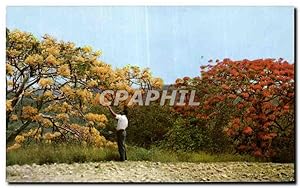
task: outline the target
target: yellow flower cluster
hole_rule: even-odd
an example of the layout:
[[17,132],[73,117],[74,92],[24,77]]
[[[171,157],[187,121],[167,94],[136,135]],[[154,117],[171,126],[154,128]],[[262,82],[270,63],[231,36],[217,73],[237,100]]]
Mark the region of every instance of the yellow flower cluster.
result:
[[6,63],[6,74],[11,76],[11,74],[12,76],[14,72],[13,67],[14,66],[9,65],[11,64]]
[[105,137],[100,135],[99,131],[95,128],[93,127],[92,129],[91,127],[89,138],[90,143],[97,147],[106,147],[109,142],[109,145],[112,145],[112,142],[106,140]]
[[41,114],[38,114],[36,115],[31,118],[33,121],[40,122],[44,119]]
[[[69,128],[80,135],[80,137],[79,138],[77,134],[75,134],[68,138],[72,138],[81,141],[81,142],[84,146],[88,144],[93,145],[97,147],[107,147],[116,149],[118,145],[114,142],[109,141],[105,139],[96,128],[92,127],[89,127],[81,126],[77,124],[70,124]],[[63,135],[62,134],[61,132],[46,132],[45,134],[41,135],[42,129],[41,128],[37,129],[30,129],[29,131],[17,136],[15,139],[15,144],[7,148],[7,152],[8,151],[14,150],[20,148],[22,143],[27,139],[25,138],[33,138],[37,141],[44,141],[47,143],[52,143],[50,142],[57,139],[55,138],[59,138]]]
[[103,136],[97,135],[91,135],[92,139],[91,140],[92,144],[97,147],[103,147],[105,146],[107,141]]
[[121,69],[117,68],[114,73],[114,78],[116,82],[121,82],[125,80],[126,79],[126,75],[128,75],[128,67],[126,67]]
[[37,115],[38,114],[38,110],[36,108],[29,106],[24,106],[22,110],[22,116],[24,119],[28,119],[33,117]]
[[92,97],[92,93],[90,92],[86,89],[80,89],[76,90],[76,92],[77,96],[81,98],[83,101],[87,101],[91,99]]
[[85,119],[86,117],[87,121],[90,121],[102,123],[106,123],[108,121],[105,115],[103,114],[99,114],[89,113],[85,115]]
[[92,52],[92,47],[90,46],[85,46],[81,49],[86,53]]
[[72,88],[68,85],[64,85],[64,86],[60,88],[60,92],[61,91],[67,96],[71,98],[74,98],[75,96],[75,94]]
[[64,47],[68,49],[72,49],[75,48],[75,44],[72,42],[67,42],[63,44],[65,44],[65,46]]
[[17,143],[12,144],[14,145],[8,147],[7,150],[7,152],[14,150],[15,150],[21,147],[21,145]]
[[67,121],[69,120],[69,115],[65,113],[59,113],[61,114],[57,114],[56,117],[58,120]]
[[61,133],[60,132],[56,132],[52,133],[48,132],[44,134],[43,139],[46,140],[50,141],[56,138],[61,136]]
[[54,82],[52,79],[48,78],[41,78],[38,83],[40,86],[44,88],[45,87],[52,85]]
[[51,46],[56,43],[56,39],[53,37],[47,34],[46,33],[43,37],[44,41],[43,39],[42,44],[44,46]]
[[123,82],[118,82],[112,85],[112,89],[121,90],[125,90],[129,92],[130,93],[132,93],[133,89],[132,87],[131,87],[127,84]]
[[48,90],[42,95],[45,97],[49,99],[53,99],[53,92],[49,90]]
[[98,85],[97,82],[98,81],[93,80],[91,80],[87,82],[87,86],[90,87],[94,87]]
[[14,58],[19,56],[22,52],[15,49],[6,49],[6,56],[10,58]]
[[60,48],[61,43],[58,43],[56,39],[48,35],[45,35],[43,36],[44,40],[42,40],[40,45],[42,50],[42,52],[41,52],[44,57],[46,57],[50,55],[53,55],[55,57],[59,56],[61,47]]
[[25,141],[25,137],[21,135],[17,135],[15,138],[15,142],[19,144],[21,144]]
[[14,58],[19,56],[19,55],[23,52],[15,49],[9,49],[7,50],[6,51],[7,57],[9,57]]
[[27,132],[23,133],[22,136],[27,137],[34,137],[35,139],[40,138],[40,136],[42,129],[41,128],[37,129],[38,128],[34,129],[31,129]]
[[85,59],[81,56],[74,56],[73,58],[75,62],[81,62],[81,63],[85,62]]
[[73,123],[74,124],[70,124],[70,126],[69,126],[71,130],[76,130],[76,132],[80,132],[78,133],[83,134],[84,130],[88,127],[80,126],[79,124]]
[[18,116],[14,114],[12,116],[11,114],[10,120],[13,121],[17,121],[18,120]]
[[41,137],[41,129],[30,129],[29,131],[24,133],[20,135],[17,135],[15,139],[15,143],[11,146],[10,145],[7,149],[8,153],[10,151],[15,150],[21,147],[21,145],[25,140],[27,137],[31,137],[35,139],[37,141],[39,141]]
[[98,50],[99,51],[95,51],[94,55],[97,56],[101,56],[102,55],[102,51]]
[[157,89],[161,89],[163,85],[163,80],[159,78],[153,78],[151,83],[152,87],[156,88]]
[[115,142],[107,141],[104,136],[101,136],[99,131],[96,128],[92,127],[87,127],[81,126],[77,124],[73,124],[69,126],[72,130],[76,130],[77,133],[78,131],[84,140],[82,141],[83,145],[91,144],[97,147],[106,147],[117,148],[117,144]]
[[58,112],[62,113],[66,113],[72,110],[72,105],[70,105],[66,102],[61,103],[63,104],[59,103],[55,103],[51,104],[46,108],[43,110],[46,112],[51,112],[60,113]]
[[45,61],[47,64],[52,66],[57,65],[59,64],[59,60],[58,62],[55,57],[51,54],[45,59]]
[[80,116],[81,115],[78,111],[72,110],[74,111],[70,111],[69,114],[72,116]]
[[53,126],[52,122],[48,119],[47,118],[43,118],[40,122],[45,128],[48,128]]
[[93,67],[97,67],[105,65],[102,61],[96,60],[91,63],[95,66]]
[[23,32],[19,30],[16,29],[16,30],[11,31],[9,34],[9,36],[10,40],[17,41],[20,43],[28,43],[28,41],[33,42],[33,43],[37,41],[36,40],[31,33]]
[[54,137],[58,137],[62,135],[61,134],[60,132],[54,132],[53,135]]
[[42,64],[43,62],[43,58],[42,56],[37,54],[32,54],[34,55],[30,55],[25,59],[25,63],[32,66],[39,64]]
[[6,111],[12,111],[12,100],[6,100]]
[[143,79],[147,80],[151,78],[151,74],[149,70],[150,69],[146,69],[144,70],[143,71],[141,77]]
[[59,55],[60,51],[58,48],[54,47],[48,47],[50,48],[46,48],[46,52],[49,52],[47,53],[53,56],[55,56]]
[[8,46],[7,47],[6,53],[7,57],[14,58],[15,58],[21,55],[25,52],[24,50],[28,49],[32,49],[32,47],[36,45],[38,41],[37,40],[32,34],[24,32],[22,32],[18,30],[13,30],[8,33],[9,42],[10,45]]
[[100,76],[110,73],[108,72],[112,72],[111,71],[110,67],[106,66],[94,66],[91,68],[91,72],[99,76]]
[[71,110],[72,110],[72,105],[68,104],[67,102],[63,102],[61,106],[61,111],[63,112],[67,112]]
[[117,149],[117,145],[116,142],[107,141],[105,144],[105,147],[108,148],[113,149]]
[[31,47],[37,43],[37,39],[30,33],[24,32],[22,32],[18,30],[14,30],[10,32],[9,33],[8,38],[9,36],[10,41],[16,49],[21,50],[25,48],[26,49],[30,49],[30,47]]
[[67,77],[70,76],[71,72],[69,68],[69,65],[65,64],[61,66],[58,68],[58,73],[59,75]]

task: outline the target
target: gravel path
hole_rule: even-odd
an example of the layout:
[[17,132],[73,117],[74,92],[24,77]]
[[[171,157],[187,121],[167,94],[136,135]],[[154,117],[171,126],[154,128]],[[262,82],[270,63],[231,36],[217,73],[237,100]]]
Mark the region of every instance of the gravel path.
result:
[[264,163],[231,162],[209,163],[189,163],[185,162],[175,163],[167,163],[140,161],[131,161],[121,162],[112,161],[108,162],[86,163],[39,165],[15,165],[6,167],[6,177],[8,182],[276,182],[294,182],[294,164]]

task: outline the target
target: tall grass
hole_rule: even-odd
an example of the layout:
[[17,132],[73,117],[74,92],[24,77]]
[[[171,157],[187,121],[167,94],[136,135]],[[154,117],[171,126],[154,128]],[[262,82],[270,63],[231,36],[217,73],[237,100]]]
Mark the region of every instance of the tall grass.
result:
[[[78,145],[68,145],[62,144],[58,145],[40,144],[38,145],[32,145],[13,151],[7,152],[6,159],[6,164],[9,165],[20,164],[18,165],[29,164],[40,164],[63,163],[73,163],[94,162],[105,161],[118,160],[119,156],[117,149],[112,149],[104,148],[104,149],[92,147],[85,147]],[[203,152],[176,152],[163,150],[155,148],[148,150],[143,148],[135,147],[128,147],[127,150],[128,161],[145,161],[168,162],[229,162],[240,161],[257,162],[259,159],[246,155],[224,154],[210,154]]]
[[117,160],[118,156],[118,152],[111,149],[105,149],[93,147],[85,147],[78,145],[68,145],[62,144],[58,145],[40,144],[35,145],[31,145],[14,151],[7,152],[6,161],[7,165],[20,164],[30,164],[34,163],[39,164],[62,163],[71,163],[80,162],[78,163],[87,162],[103,161],[110,160]]
[[239,161],[252,162],[265,162],[261,159],[259,159],[249,155],[243,155],[226,153],[218,154],[212,154],[204,152],[178,152],[163,150],[155,148],[148,150],[141,148],[136,147],[132,147],[128,149],[129,155],[129,159],[132,160],[145,160],[149,161],[166,162],[235,162]]

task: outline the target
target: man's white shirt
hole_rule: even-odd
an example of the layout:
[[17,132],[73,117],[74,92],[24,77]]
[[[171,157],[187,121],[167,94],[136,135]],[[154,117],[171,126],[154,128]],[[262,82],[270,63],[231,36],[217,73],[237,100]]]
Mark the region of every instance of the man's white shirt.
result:
[[117,113],[116,118],[118,121],[116,129],[117,130],[123,129],[124,130],[127,128],[128,124],[128,120],[126,116],[127,115],[122,115],[118,114]]

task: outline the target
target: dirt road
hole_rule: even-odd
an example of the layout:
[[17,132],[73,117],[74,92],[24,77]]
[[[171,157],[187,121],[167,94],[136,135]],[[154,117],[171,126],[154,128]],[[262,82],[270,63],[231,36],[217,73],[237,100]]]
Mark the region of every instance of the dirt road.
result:
[[39,165],[15,165],[6,167],[7,182],[289,182],[294,181],[294,164],[264,163],[231,162],[221,163],[189,163],[185,162],[175,163],[167,163],[140,161],[133,161],[119,162],[112,161],[108,162],[86,163]]

